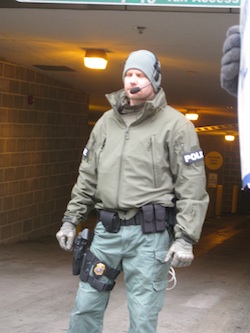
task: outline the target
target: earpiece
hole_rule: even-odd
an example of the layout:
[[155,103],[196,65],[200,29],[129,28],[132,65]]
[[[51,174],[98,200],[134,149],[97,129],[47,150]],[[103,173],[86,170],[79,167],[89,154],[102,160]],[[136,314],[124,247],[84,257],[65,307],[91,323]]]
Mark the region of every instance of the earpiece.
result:
[[160,71],[159,62],[157,57],[154,53],[155,58],[155,62],[154,66],[155,70],[154,79],[156,82],[159,80],[160,75]]

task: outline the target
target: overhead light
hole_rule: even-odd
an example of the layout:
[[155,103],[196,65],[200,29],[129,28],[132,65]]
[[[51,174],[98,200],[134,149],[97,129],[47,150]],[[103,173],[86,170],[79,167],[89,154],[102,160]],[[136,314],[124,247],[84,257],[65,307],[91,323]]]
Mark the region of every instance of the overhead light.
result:
[[84,63],[85,67],[92,69],[102,69],[102,70],[106,68],[108,61],[107,62],[107,57],[105,51],[97,49],[90,49],[86,51],[84,58]]
[[230,141],[231,142],[235,140],[235,136],[232,134],[226,134],[224,138],[225,138],[226,141]]
[[199,114],[197,112],[189,111],[190,112],[186,112],[185,115],[187,119],[191,121],[195,121],[198,120],[199,116]]

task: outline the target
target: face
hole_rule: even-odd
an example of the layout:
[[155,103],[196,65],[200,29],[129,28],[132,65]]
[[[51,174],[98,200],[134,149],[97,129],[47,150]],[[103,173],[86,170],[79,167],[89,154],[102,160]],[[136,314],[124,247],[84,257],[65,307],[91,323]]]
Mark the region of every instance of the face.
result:
[[[153,98],[155,94],[152,84],[151,84],[149,79],[146,77],[144,73],[139,70],[135,69],[131,69],[126,72],[124,79],[124,87],[126,94],[130,101],[130,105],[135,105],[140,104],[148,100]],[[130,89],[137,87],[141,88],[141,90],[134,94],[130,94]]]

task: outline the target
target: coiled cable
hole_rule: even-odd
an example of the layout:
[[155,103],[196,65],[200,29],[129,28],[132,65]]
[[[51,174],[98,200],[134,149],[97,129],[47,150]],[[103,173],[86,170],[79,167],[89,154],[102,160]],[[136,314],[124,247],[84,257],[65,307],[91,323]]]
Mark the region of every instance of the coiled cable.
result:
[[169,284],[172,283],[171,287],[167,287],[166,290],[169,291],[175,288],[176,284],[177,284],[177,280],[175,271],[173,267],[171,266],[170,265],[169,274],[170,276],[168,282]]

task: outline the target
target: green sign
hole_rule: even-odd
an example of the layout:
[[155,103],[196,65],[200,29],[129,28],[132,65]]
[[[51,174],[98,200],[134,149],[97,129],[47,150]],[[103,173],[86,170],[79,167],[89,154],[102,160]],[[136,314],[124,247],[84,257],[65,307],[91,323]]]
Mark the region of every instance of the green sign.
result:
[[169,6],[192,7],[218,7],[239,8],[241,0],[43,0],[16,0],[17,2],[28,3],[43,3],[66,4],[90,4],[113,5],[127,5],[160,6]]

